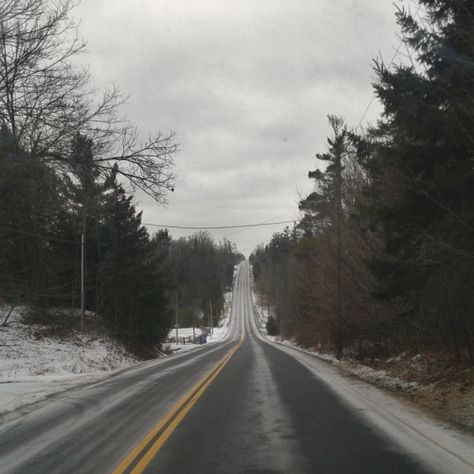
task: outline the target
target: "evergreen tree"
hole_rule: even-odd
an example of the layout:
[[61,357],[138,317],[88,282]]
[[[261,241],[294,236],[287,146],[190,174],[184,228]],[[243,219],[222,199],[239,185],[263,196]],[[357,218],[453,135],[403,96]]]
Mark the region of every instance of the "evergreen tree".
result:
[[113,329],[114,333],[125,341],[132,343],[139,350],[147,350],[161,342],[166,335],[171,324],[168,299],[169,283],[162,269],[163,257],[155,255],[147,231],[141,224],[141,213],[137,213],[132,201],[132,197],[127,195],[121,185],[114,181],[112,191],[107,195],[104,206],[103,217],[98,228],[98,299],[97,311],[105,318],[108,325]]
[[300,210],[305,211],[307,220],[313,223],[314,230],[318,235],[325,230],[333,234],[335,243],[334,256],[336,268],[335,297],[335,312],[333,320],[333,334],[336,351],[336,358],[341,359],[343,350],[343,327],[342,304],[342,249],[343,201],[342,191],[343,187],[343,162],[347,153],[348,145],[348,133],[342,119],[334,116],[328,116],[329,122],[333,132],[333,138],[328,138],[329,152],[316,155],[317,159],[328,164],[323,172],[319,169],[309,172],[308,176],[315,181],[315,191],[300,203]]
[[65,257],[75,253],[77,249],[65,201],[64,185],[55,172],[29,154],[21,151],[6,128],[2,128],[0,132],[0,220],[2,224],[0,228],[0,297],[8,301],[35,306],[46,306],[70,299],[71,291],[74,282],[66,278],[70,271],[70,258]]
[[312,229],[311,235],[328,227],[336,228],[339,224],[342,218],[342,211],[343,199],[342,195],[343,181],[344,160],[347,153],[348,141],[348,133],[346,128],[342,119],[334,116],[329,116],[328,119],[333,133],[333,137],[328,139],[328,152],[316,154],[316,158],[320,161],[326,163],[326,167],[324,171],[317,169],[308,173],[308,177],[314,180],[315,184],[315,190],[299,203],[299,209],[305,213],[307,222]]
[[371,198],[365,209],[372,230],[378,231],[384,241],[384,252],[372,261],[372,268],[380,282],[379,296],[396,303],[401,313],[410,317],[419,338],[429,334],[431,327],[442,333],[449,329],[460,357],[462,345],[468,350],[473,361],[474,324],[469,310],[474,303],[470,286],[474,276],[474,116],[474,3],[466,0],[420,0],[427,21],[423,23],[403,8],[397,14],[405,40],[416,56],[417,66],[399,66],[392,72],[382,63],[375,64],[378,78],[375,88],[384,108],[382,120],[370,134],[377,146],[365,164],[372,183],[367,192]]

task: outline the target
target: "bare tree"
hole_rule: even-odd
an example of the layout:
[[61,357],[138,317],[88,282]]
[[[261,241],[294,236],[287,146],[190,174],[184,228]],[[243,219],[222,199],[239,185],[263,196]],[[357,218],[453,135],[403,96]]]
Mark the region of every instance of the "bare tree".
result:
[[68,152],[72,140],[78,133],[93,140],[96,167],[106,175],[114,165],[119,172],[132,186],[142,190],[159,202],[164,202],[167,190],[172,189],[174,178],[172,172],[173,156],[177,149],[173,133],[165,134],[159,132],[140,143],[138,131],[128,119],[120,115],[120,107],[125,99],[115,88],[99,96],[89,85],[89,72],[84,68],[74,64],[73,59],[84,50],[85,43],[77,36],[77,25],[69,17],[78,0],[3,0],[0,4],[0,126],[7,129],[20,149],[28,152],[64,172],[69,172]]

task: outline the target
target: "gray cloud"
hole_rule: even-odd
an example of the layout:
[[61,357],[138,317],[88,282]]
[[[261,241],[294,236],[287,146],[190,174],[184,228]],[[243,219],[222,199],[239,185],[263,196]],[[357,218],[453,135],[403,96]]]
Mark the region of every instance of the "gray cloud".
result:
[[[264,222],[282,215],[284,221],[297,215],[298,189],[307,192],[310,188],[306,171],[315,167],[314,153],[325,149],[327,129],[326,114],[333,113],[344,116],[350,125],[356,125],[372,94],[370,83],[372,79],[371,60],[380,51],[383,57],[390,58],[397,41],[392,2],[365,0],[142,0],[83,0],[74,13],[81,22],[80,34],[88,41],[88,51],[81,59],[89,65],[97,86],[105,88],[114,83],[131,97],[125,111],[144,132],[159,130],[176,130],[181,150],[176,159],[176,192],[169,197],[170,205],[166,208],[155,205],[145,195],[137,197],[146,222],[191,225],[214,225]],[[265,228],[236,233],[232,236],[243,251],[270,237],[279,228]],[[217,231],[212,234],[219,239],[232,232]],[[379,107],[375,105],[368,116],[374,118]]]

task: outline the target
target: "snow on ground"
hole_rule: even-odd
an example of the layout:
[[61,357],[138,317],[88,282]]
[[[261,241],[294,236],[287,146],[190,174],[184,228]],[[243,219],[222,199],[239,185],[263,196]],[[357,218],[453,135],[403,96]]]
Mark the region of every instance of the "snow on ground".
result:
[[[135,365],[139,360],[128,352],[125,347],[99,331],[84,333],[70,328],[58,333],[49,326],[41,323],[23,322],[24,308],[18,308],[11,313],[5,325],[3,324],[9,311],[7,307],[0,305],[0,421],[9,413],[19,408],[45,399],[55,393],[61,392],[79,385],[97,381],[109,376],[114,372]],[[218,325],[211,334],[207,334],[207,343],[215,343],[224,339],[229,332],[232,292],[227,292],[225,296],[224,314]],[[193,335],[193,328],[179,328],[178,333],[179,338],[186,338],[187,344],[171,342],[165,348],[172,354],[185,352],[201,347],[201,344],[190,343]],[[196,327],[194,335],[199,336],[205,331]],[[170,338],[175,336],[174,328],[169,334]],[[78,317],[70,313],[68,317]]]
[[[125,347],[99,331],[83,333],[71,328],[59,332],[40,322],[24,322],[23,316],[25,308],[17,308],[6,318],[9,313],[9,307],[0,306],[0,419],[10,412],[19,408],[45,399],[54,394],[83,384],[97,381],[109,376],[116,371],[136,364],[140,361],[128,352]],[[199,336],[207,331],[207,343],[215,343],[224,339],[229,331],[232,296],[232,292],[227,292],[225,296],[224,314],[217,327],[213,329],[212,334],[204,329],[196,328],[195,335]],[[172,354],[180,353],[199,348],[201,344],[192,344],[193,328],[178,328],[178,336],[181,341],[185,338],[187,342],[178,344],[174,343],[175,329],[170,332],[169,337],[174,339],[164,348]],[[65,314],[65,317],[77,318],[77,314]]]
[[[178,338],[176,343],[176,327],[169,331],[168,340],[164,348],[166,352],[181,353],[196,349],[203,346],[200,342],[198,342],[201,335],[205,335],[206,339],[206,344],[219,342],[223,340],[227,335],[230,325],[232,297],[232,292],[226,292],[224,295],[224,309],[222,317],[219,322],[218,327],[214,327],[211,333],[210,328],[196,327],[195,328],[189,327],[178,328]],[[196,340],[196,343],[192,342]]]
[[361,379],[375,384],[393,391],[402,390],[408,393],[418,388],[419,384],[415,381],[409,382],[404,381],[397,377],[390,376],[385,370],[376,370],[370,367],[352,362],[353,361],[341,361],[337,363],[347,372]]
[[[24,310],[20,308],[13,312],[5,326],[0,326],[0,415],[13,410],[20,406],[42,400],[53,394],[80,384],[100,379],[114,371],[128,367],[138,362],[124,347],[105,335],[97,333],[81,333],[71,330],[59,335],[43,324],[26,324],[22,322]],[[0,324],[4,319],[0,318]]]

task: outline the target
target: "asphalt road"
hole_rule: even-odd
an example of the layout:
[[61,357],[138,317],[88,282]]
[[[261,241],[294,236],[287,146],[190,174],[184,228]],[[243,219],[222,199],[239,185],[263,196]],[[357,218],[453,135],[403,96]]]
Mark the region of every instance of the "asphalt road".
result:
[[289,353],[260,339],[253,320],[248,263],[244,262],[238,269],[234,289],[230,334],[226,341],[188,353],[145,364],[123,372],[104,381],[58,395],[42,408],[0,429],[0,473],[119,473],[123,472],[172,473],[393,473],[400,474],[428,472],[419,461],[405,452],[396,441],[372,425]]

